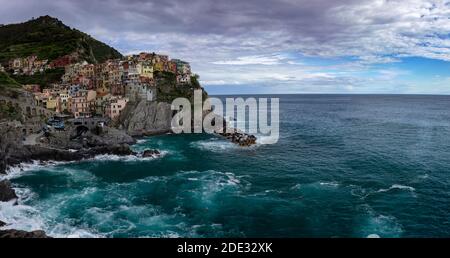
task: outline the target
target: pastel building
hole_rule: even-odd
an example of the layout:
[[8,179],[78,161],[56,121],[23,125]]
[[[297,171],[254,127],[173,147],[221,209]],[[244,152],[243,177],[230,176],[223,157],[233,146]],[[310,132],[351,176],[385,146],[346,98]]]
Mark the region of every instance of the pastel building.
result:
[[128,99],[129,101],[138,102],[142,100],[152,101],[156,100],[156,87],[152,87],[151,85],[147,83],[134,82],[132,83],[128,83],[125,89],[125,95]]
[[177,68],[177,74],[191,74],[191,70],[190,65],[189,63],[178,59],[172,59],[172,63],[173,62],[176,64]]
[[136,65],[137,71],[138,72],[140,76],[145,77],[151,79],[153,79],[153,67],[151,63],[149,62],[141,62]]
[[36,84],[26,84],[28,85],[23,85],[23,89],[29,92],[36,93],[41,91],[40,85]]
[[57,98],[54,96],[50,96],[47,98],[46,107],[46,108],[52,110],[56,110],[57,104]]
[[60,113],[63,113],[68,111],[69,109],[69,103],[70,99],[69,95],[67,91],[63,92],[60,92],[57,98],[57,102],[56,111]]
[[69,95],[71,96],[75,96],[81,88],[80,85],[70,85],[69,88]]
[[38,106],[47,108],[47,104],[48,96],[47,97],[44,93],[38,92],[39,93],[34,93],[35,104]]
[[105,108],[105,116],[109,117],[112,120],[114,120],[118,118],[128,102],[129,101],[128,98],[115,97],[110,99]]
[[79,90],[75,95],[71,97],[70,102],[70,111],[74,116],[75,118],[86,117],[90,117],[92,114],[92,112],[95,108],[96,91],[90,90]]
[[102,93],[98,93],[95,102],[95,112],[97,115],[101,115],[105,114],[106,105],[111,97],[113,96],[109,93],[104,92]]

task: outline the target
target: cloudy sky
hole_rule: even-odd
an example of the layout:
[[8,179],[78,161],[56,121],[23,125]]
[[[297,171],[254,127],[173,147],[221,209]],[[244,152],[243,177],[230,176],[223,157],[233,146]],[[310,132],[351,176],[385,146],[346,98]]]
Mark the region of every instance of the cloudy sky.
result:
[[211,94],[239,93],[409,93],[450,94],[450,1],[416,0],[231,0],[224,1],[202,0],[76,0],[0,0],[0,24],[16,23],[47,14],[58,18],[71,27],[75,27],[113,46],[124,54],[151,51],[168,54],[172,57],[181,58],[190,62],[194,71],[200,75],[202,83]]

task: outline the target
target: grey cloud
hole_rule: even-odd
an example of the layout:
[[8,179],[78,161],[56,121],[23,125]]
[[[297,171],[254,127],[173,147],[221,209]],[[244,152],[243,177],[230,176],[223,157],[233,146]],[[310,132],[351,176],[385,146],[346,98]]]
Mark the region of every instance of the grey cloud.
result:
[[[271,55],[282,52],[297,52],[307,56],[334,57],[351,57],[355,60],[349,67],[365,69],[369,64],[395,62],[403,57],[416,56],[450,61],[450,39],[444,35],[450,35],[450,8],[449,1],[432,0],[313,0],[229,0],[225,1],[205,0],[148,0],[57,0],[0,0],[0,23],[6,23],[23,21],[36,16],[47,14],[57,17],[70,26],[75,27],[113,45],[123,52],[146,50],[163,52],[191,61],[194,69],[212,81],[227,79],[225,71],[219,77],[220,70],[228,71],[220,66],[209,67],[209,64],[229,64],[231,60],[241,60],[242,57]],[[356,79],[338,78],[324,79],[320,83],[342,83],[355,85],[359,83]],[[315,80],[306,83],[316,84]],[[247,62],[249,66],[255,65],[251,62]]]
[[[71,25],[95,34],[100,29],[113,40],[135,34],[147,35],[152,40],[171,44],[175,48],[186,47],[175,39],[151,38],[151,35],[159,35],[174,34],[195,37],[204,37],[201,47],[214,48],[219,45],[223,48],[258,51],[295,50],[311,55],[336,56],[342,55],[363,56],[378,55],[385,52],[412,55],[418,53],[411,48],[428,50],[430,56],[437,51],[419,44],[430,43],[428,37],[440,23],[435,19],[440,19],[446,26],[440,28],[444,34],[450,30],[447,20],[442,21],[448,14],[448,6],[443,3],[428,3],[435,1],[415,0],[408,1],[394,0],[390,1],[354,0],[317,0],[313,1],[305,0],[236,0],[222,1],[200,0],[187,1],[181,0],[151,1],[139,0],[80,0],[76,1],[62,0],[57,1],[43,0],[38,2],[19,0],[13,2],[0,0],[4,7],[0,12],[0,22],[25,20],[33,16],[49,13],[58,17]],[[449,59],[447,49],[438,53],[441,58]],[[447,39],[440,39],[437,44]]]

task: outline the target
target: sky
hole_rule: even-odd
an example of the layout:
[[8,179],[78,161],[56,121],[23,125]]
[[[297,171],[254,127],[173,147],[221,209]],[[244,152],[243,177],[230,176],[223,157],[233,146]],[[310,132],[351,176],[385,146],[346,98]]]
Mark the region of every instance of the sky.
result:
[[0,24],[18,23],[43,15],[49,15],[59,19],[69,26],[79,29],[112,46],[124,54],[138,53],[144,51],[161,53],[190,62],[194,72],[200,75],[201,83],[210,94],[227,94],[352,93],[437,94],[450,94],[450,1],[426,0],[231,0],[224,1],[208,0],[57,0],[0,0]]

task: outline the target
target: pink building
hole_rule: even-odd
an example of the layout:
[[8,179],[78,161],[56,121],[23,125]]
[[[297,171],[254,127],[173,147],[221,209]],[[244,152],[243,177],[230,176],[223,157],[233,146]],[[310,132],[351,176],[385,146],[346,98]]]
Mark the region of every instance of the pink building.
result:
[[115,98],[110,99],[109,101],[106,105],[105,112],[105,116],[109,117],[111,120],[115,120],[121,113],[121,111],[125,108],[127,103],[128,103],[128,98],[115,97]]
[[90,90],[80,90],[70,99],[70,103],[69,108],[70,112],[74,115],[75,118],[84,117],[90,117],[92,113],[95,109],[95,105],[96,91]]

